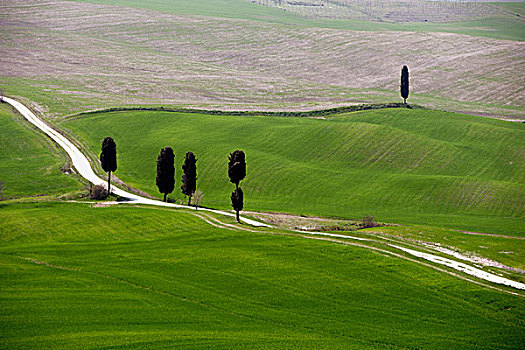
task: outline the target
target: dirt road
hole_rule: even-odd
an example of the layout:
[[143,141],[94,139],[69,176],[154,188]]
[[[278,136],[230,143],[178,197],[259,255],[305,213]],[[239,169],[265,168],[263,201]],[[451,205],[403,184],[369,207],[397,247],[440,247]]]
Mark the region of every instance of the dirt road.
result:
[[[62,147],[68,154],[76,171],[84,178],[95,185],[102,185],[107,187],[106,181],[98,177],[93,170],[89,161],[85,155],[73,144],[66,138],[35,115],[34,113],[21,103],[13,99],[3,96],[3,100],[15,108],[31,123],[37,127]],[[197,210],[196,208],[169,203],[161,202],[163,201],[149,199],[123,190],[113,185],[112,192],[117,195],[128,199],[131,203],[183,209],[188,209]],[[241,217],[241,221],[247,224],[258,227],[267,227],[268,225],[257,221]],[[200,208],[199,211],[207,211],[227,216],[234,217],[234,213],[203,208]]]

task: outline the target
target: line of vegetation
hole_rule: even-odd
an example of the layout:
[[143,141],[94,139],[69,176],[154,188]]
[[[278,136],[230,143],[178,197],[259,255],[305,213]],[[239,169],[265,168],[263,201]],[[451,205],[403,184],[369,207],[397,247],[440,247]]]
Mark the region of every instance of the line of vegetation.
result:
[[66,119],[71,119],[80,116],[100,114],[124,111],[155,111],[164,112],[187,113],[191,113],[211,115],[251,116],[295,117],[303,117],[307,118],[347,113],[360,111],[393,108],[422,109],[428,109],[418,105],[406,105],[402,102],[392,102],[390,103],[364,104],[344,106],[328,109],[305,111],[235,111],[211,110],[184,108],[178,108],[159,106],[143,106],[121,107],[115,107],[78,113],[66,117]]

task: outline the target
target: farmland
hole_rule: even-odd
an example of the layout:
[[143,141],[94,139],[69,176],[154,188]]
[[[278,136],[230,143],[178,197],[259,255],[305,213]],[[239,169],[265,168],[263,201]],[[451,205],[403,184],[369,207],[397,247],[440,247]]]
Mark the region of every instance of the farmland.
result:
[[[0,5],[0,92],[21,101],[43,120],[78,146],[100,176],[105,176],[98,160],[103,137],[112,136],[117,144],[118,165],[114,185],[150,197],[162,198],[155,183],[155,162],[161,147],[172,146],[175,153],[175,191],[168,196],[173,203],[188,203],[180,190],[184,154],[192,150],[197,156],[197,188],[204,193],[203,206],[223,211],[199,210],[153,201],[133,202],[114,194],[102,202],[88,199],[89,187],[64,151],[4,102],[0,107],[0,349],[169,349],[286,349],[291,348],[376,349],[523,349],[525,336],[525,124],[499,120],[525,121],[525,3],[406,0],[1,0]],[[236,187],[227,180],[227,156],[237,148],[246,151],[247,176],[241,183],[244,193],[244,217],[270,224],[264,227],[238,223],[224,211],[231,210],[230,193]],[[403,64],[410,67],[409,109],[399,105],[399,73]]]
[[2,285],[0,292],[2,345],[11,349],[40,347],[47,348],[91,348],[95,347],[162,348],[178,346],[197,348],[325,348],[404,348],[409,347],[475,349],[518,349],[523,341],[524,299],[485,288],[404,259],[371,252],[362,248],[277,234],[227,230],[210,226],[192,214],[151,208],[116,207],[96,208],[83,204],[67,203],[5,204],[0,211],[0,217],[9,224],[1,227],[0,266]]
[[[10,0],[1,3],[3,34],[0,41],[5,53],[0,57],[0,86],[9,94],[37,102],[41,111],[48,117],[113,106],[150,104],[228,110],[311,110],[352,104],[398,100],[398,82],[400,69],[405,63],[411,70],[411,102],[434,108],[515,119],[523,119],[524,42],[519,37],[523,32],[523,21],[519,20],[517,26],[510,26],[507,18],[483,18],[488,23],[454,22],[432,29],[417,23],[388,28],[389,24],[362,21],[367,28],[337,28],[337,21],[329,21],[333,26],[328,28],[306,21],[280,10],[252,4],[242,0],[238,12],[223,10],[232,14],[247,13],[241,18],[224,18],[221,11],[218,16],[206,17],[219,6],[191,6],[182,1],[171,7],[164,1],[124,2],[129,7],[66,1],[40,2],[25,6]],[[486,27],[485,33],[499,33],[489,22],[515,34],[512,41],[471,35],[473,31]],[[260,17],[273,19],[268,21],[252,19],[260,9]]]
[[79,180],[73,175],[66,176],[62,171],[71,172],[64,152],[60,151],[57,145],[50,140],[35,132],[33,128],[29,127],[22,117],[12,112],[10,107],[6,104],[0,104],[0,180],[4,185],[3,195],[4,199],[20,197],[43,196],[52,197],[79,190],[82,186]]
[[[523,233],[525,161],[523,157],[524,125],[450,113],[420,110],[387,109],[328,116],[324,119],[192,114],[146,111],[112,112],[67,118],[59,124],[61,128],[70,130],[80,143],[89,145],[88,151],[95,157],[104,136],[113,135],[119,147],[119,169],[116,175],[128,184],[154,195],[159,195],[155,186],[155,161],[160,148],[170,145],[175,150],[178,166],[176,178],[181,178],[180,168],[185,151],[193,151],[198,157],[198,186],[205,194],[205,205],[217,208],[230,208],[227,193],[232,190],[225,172],[228,153],[241,148],[247,153],[248,175],[244,185],[247,209],[337,216],[358,219],[368,213],[388,222],[430,224],[480,232],[503,233]],[[171,198],[183,201],[182,195],[176,191]]]
[[497,7],[485,4],[483,2],[465,1],[392,0],[318,0],[296,1],[270,0],[255,0],[259,4],[274,7],[308,18],[320,18],[369,21],[376,22],[442,22],[468,20],[486,17],[502,16],[503,12]]

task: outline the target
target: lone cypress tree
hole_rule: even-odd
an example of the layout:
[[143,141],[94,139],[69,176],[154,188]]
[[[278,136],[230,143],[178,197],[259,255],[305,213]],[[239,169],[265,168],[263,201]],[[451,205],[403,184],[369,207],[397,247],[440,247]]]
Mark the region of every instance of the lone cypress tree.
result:
[[232,206],[236,212],[237,222],[241,223],[240,222],[239,212],[243,209],[243,194],[242,190],[239,186],[239,182],[245,178],[246,174],[246,167],[245,156],[244,152],[240,150],[236,150],[235,152],[231,153],[229,157],[228,170],[228,174],[230,181],[236,185],[236,189],[231,195]]
[[111,180],[111,172],[115,172],[117,168],[116,149],[116,145],[114,141],[111,137],[106,137],[103,141],[101,150],[100,159],[101,165],[104,171],[108,173],[108,196],[111,192],[110,186]]
[[157,169],[156,184],[159,189],[160,193],[164,193],[164,202],[168,201],[167,200],[167,195],[173,191],[175,182],[174,155],[173,151],[171,147],[164,147],[160,152],[157,161]]
[[241,223],[240,222],[240,218],[239,213],[243,208],[243,193],[242,188],[238,187],[232,192],[231,196],[231,200],[233,209],[236,211],[236,216],[237,222]]
[[236,185],[237,189],[239,185],[239,182],[245,178],[246,174],[246,167],[245,156],[244,152],[240,150],[236,150],[235,152],[231,153],[229,157],[228,170],[228,174],[230,181]]
[[188,207],[191,203],[192,197],[196,190],[196,182],[197,178],[196,165],[197,160],[192,152],[187,152],[184,163],[182,166],[183,171],[182,180],[182,184],[181,188],[184,195],[188,196]]
[[405,64],[402,69],[401,74],[401,80],[400,89],[401,95],[404,100],[404,104],[406,105],[406,99],[408,98],[409,94],[409,73],[408,68]]

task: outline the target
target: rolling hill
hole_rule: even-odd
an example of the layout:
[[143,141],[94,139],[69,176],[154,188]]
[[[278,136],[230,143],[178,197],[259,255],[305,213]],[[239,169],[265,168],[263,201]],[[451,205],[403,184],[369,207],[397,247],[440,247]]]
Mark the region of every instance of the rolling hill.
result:
[[408,260],[357,247],[289,236],[280,231],[251,232],[214,227],[190,213],[152,208],[117,207],[94,207],[76,203],[39,203],[35,204],[13,204],[0,208],[0,219],[8,224],[0,226],[0,310],[0,344],[10,349],[42,348],[57,349],[68,348],[83,349],[92,348],[161,349],[177,347],[234,349],[301,348],[385,349],[424,347],[428,349],[519,349],[523,343],[523,298],[483,287]]
[[[229,194],[232,188],[226,174],[227,155],[237,149],[243,149],[247,153],[248,175],[242,186],[245,192],[245,207],[249,210],[275,211],[355,218],[370,214],[383,221],[422,224],[493,233],[523,233],[525,198],[524,125],[457,114],[425,110],[385,109],[314,118],[218,115],[148,111],[109,112],[66,118],[59,126],[69,129],[80,142],[87,144],[92,155],[98,155],[101,139],[110,135],[117,141],[119,165],[116,175],[128,184],[154,195],[159,195],[155,186],[155,161],[160,148],[171,145],[176,153],[177,179],[181,176],[180,166],[186,151],[193,151],[198,159],[198,186],[205,194],[204,205],[219,208],[229,208]],[[177,185],[172,199],[183,200]]]

